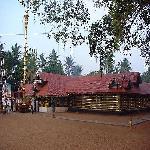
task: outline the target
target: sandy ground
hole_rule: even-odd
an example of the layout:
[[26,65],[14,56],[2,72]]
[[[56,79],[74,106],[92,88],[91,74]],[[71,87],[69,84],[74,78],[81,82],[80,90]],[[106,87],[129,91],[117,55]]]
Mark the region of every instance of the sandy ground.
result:
[[[52,118],[50,114],[44,113],[34,113],[33,115],[30,113],[9,113],[11,114],[4,115],[0,114],[0,150],[150,150],[150,121],[145,122],[134,126],[132,128],[124,126],[116,126],[85,122],[68,120],[62,118],[72,118],[80,120],[93,120],[111,122],[120,122],[127,123],[130,117],[126,115],[127,116],[111,115],[90,114],[70,113],[57,113],[56,118]],[[145,116],[142,114],[140,115],[134,115],[132,119],[139,119]],[[145,114],[148,116],[149,114]]]

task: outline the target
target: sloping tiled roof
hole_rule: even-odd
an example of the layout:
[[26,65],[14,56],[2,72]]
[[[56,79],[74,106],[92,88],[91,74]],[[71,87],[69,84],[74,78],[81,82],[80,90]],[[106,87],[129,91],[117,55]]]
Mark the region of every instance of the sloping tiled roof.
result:
[[33,85],[31,84],[25,84],[24,87],[25,91],[25,95],[28,96],[29,96],[33,95],[34,91],[33,93]]
[[[46,84],[45,85],[41,87],[39,85],[39,92],[37,92],[37,96],[67,96],[67,94],[87,94],[109,93],[130,93],[149,94],[150,96],[150,84],[144,83],[139,85],[141,86],[137,87],[136,86],[136,85],[140,79],[140,74],[137,72],[131,72],[116,74],[110,74],[104,75],[101,77],[100,75],[90,76],[75,76],[77,77],[71,76],[67,76],[43,72],[43,73],[40,74],[40,78],[45,81],[46,81]],[[118,88],[109,88],[109,84],[115,79],[118,84]],[[131,89],[127,89],[127,87],[130,80],[132,86]]]
[[[137,78],[139,78],[140,74],[135,72],[131,73],[127,73],[117,74],[111,74],[103,75],[101,78],[100,75],[95,76],[91,76],[75,77],[74,79],[72,78],[67,85],[67,92],[72,93],[80,94],[97,93],[103,93],[107,92],[114,93],[127,92],[127,90],[125,90],[128,85],[128,81],[130,80],[132,84],[135,84],[137,82]],[[118,84],[119,87],[117,88],[109,88],[109,84],[115,79]]]
[[138,93],[144,95],[149,95],[150,97],[150,83],[145,83],[145,82],[141,84],[140,83],[139,88],[134,88],[129,91],[129,93],[133,93],[137,94]]

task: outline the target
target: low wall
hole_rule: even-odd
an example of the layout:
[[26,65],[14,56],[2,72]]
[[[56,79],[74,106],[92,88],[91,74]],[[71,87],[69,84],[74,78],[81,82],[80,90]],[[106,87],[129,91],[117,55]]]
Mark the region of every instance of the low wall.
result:
[[[51,112],[52,110],[52,108],[50,107],[39,107],[39,112]],[[68,107],[56,107],[55,112],[67,112],[68,111]]]

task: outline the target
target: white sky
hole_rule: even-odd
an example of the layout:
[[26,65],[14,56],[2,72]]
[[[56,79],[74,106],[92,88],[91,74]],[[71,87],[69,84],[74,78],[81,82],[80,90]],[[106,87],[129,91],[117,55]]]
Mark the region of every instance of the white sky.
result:
[[[33,16],[34,15],[30,14],[29,27],[28,45],[32,48],[36,48],[38,50],[38,54],[44,53],[46,57],[50,53],[52,49],[55,49],[57,53],[60,57],[60,59],[64,64],[65,57],[70,55],[71,54],[77,64],[82,65],[83,69],[83,70],[82,74],[86,74],[92,71],[98,70],[100,65],[96,62],[95,58],[91,58],[89,54],[89,46],[85,44],[84,44],[80,46],[70,48],[70,44],[68,43],[64,50],[63,44],[60,43],[59,46],[54,40],[46,38],[46,35],[40,35],[38,36],[34,34],[37,33],[41,33],[47,31],[48,31],[47,27],[41,26],[38,22],[34,23]],[[6,43],[5,48],[9,50],[11,46],[17,43],[22,46],[22,50],[23,52],[24,40],[24,36],[14,36],[13,34],[19,33],[23,33],[24,32],[23,27],[23,21],[24,9],[17,0],[0,0],[0,16],[1,20],[0,29],[0,35],[4,35],[0,38],[1,41]],[[144,64],[144,60],[140,57],[140,53],[138,50],[134,49],[134,50],[131,57],[130,56],[126,56],[127,58],[131,63],[133,71],[143,72],[145,71]],[[89,11],[91,15],[91,22],[93,21],[97,21],[99,18],[103,16],[104,12],[106,12],[106,10],[93,9],[91,1],[92,0],[88,1],[85,0],[88,7],[89,7]],[[117,53],[115,59],[116,57],[116,62],[121,60],[125,57],[122,53]]]

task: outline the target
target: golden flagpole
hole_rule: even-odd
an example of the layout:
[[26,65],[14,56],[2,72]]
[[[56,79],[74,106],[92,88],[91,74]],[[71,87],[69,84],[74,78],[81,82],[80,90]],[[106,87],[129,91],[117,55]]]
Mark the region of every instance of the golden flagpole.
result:
[[28,49],[28,38],[27,40],[28,36],[28,28],[29,14],[29,10],[27,10],[25,11],[24,20],[24,41],[25,39],[24,44],[24,54],[23,59],[24,57],[23,62],[23,66],[24,64],[23,71],[24,71],[23,74],[23,84],[27,83],[26,82],[27,76],[27,63]]

